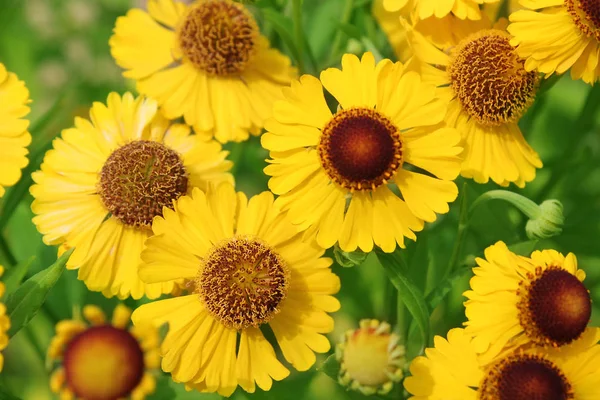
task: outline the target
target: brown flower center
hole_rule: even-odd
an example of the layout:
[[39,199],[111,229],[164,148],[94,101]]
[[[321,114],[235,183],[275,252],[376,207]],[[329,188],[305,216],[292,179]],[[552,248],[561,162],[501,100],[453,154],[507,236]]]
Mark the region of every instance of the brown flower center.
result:
[[191,7],[179,30],[179,42],[182,52],[193,65],[211,75],[224,76],[241,73],[254,55],[259,29],[253,17],[244,6],[228,0],[205,0]]
[[323,167],[332,180],[343,187],[352,190],[372,190],[385,183],[392,178],[402,163],[402,144],[400,133],[394,124],[386,117],[374,109],[362,108],[351,108],[344,110],[338,111],[323,129],[321,138],[317,150]]
[[509,42],[510,36],[505,32],[498,30],[485,30],[468,37],[453,49],[448,70],[451,81],[451,85],[463,108],[471,118],[483,125],[494,126],[517,121],[533,102],[538,82],[538,77],[535,71],[527,72],[522,61]]
[[111,400],[128,397],[141,380],[144,372],[144,355],[137,340],[127,331],[107,325],[89,328],[75,337],[67,344],[64,355],[64,363],[67,385],[78,398],[90,400]]
[[575,398],[571,385],[563,373],[554,363],[540,356],[527,354],[514,354],[489,367],[485,377],[479,389],[479,400],[571,400]]
[[240,330],[250,327],[257,327],[270,321],[280,310],[279,306],[286,295],[289,285],[290,273],[284,260],[272,249],[268,245],[257,238],[242,236],[236,236],[214,246],[204,260],[204,264],[196,281],[196,290],[208,310],[213,316],[227,327]]
[[172,202],[187,192],[188,181],[187,174],[180,156],[176,152],[157,142],[142,140],[137,140],[129,143],[115,150],[108,158],[101,170],[98,191],[102,201],[108,211],[126,225],[139,227],[144,226],[150,226],[154,217],[162,214],[163,207],[173,208]]
[[590,295],[583,283],[575,276],[563,269],[556,267],[550,267],[542,272],[539,266],[535,276],[528,277],[530,282],[521,282],[519,292],[521,299],[518,304],[520,323],[528,337],[541,346],[549,345],[557,347],[570,343],[581,336],[586,328],[591,316],[591,300]]
[[573,19],[575,25],[579,28],[581,32],[590,37],[593,37],[600,42],[600,3],[596,0],[565,0],[565,4],[569,13]]

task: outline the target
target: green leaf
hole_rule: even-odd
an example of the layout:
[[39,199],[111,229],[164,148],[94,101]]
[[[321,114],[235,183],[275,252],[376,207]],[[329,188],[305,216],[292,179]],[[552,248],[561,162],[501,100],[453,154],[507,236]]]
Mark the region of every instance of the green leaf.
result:
[[508,246],[509,250],[518,255],[523,256],[529,257],[535,249],[537,244],[538,244],[539,240],[529,240],[527,241],[520,242]]
[[352,252],[346,252],[340,249],[340,248],[337,242],[334,247],[334,257],[336,261],[340,266],[345,267],[352,267],[361,265],[364,262],[368,255],[368,253],[365,253],[358,249]]
[[2,278],[6,288],[5,296],[8,296],[14,292],[22,282],[26,275],[28,270],[32,264],[36,257],[33,256],[28,259],[20,263],[16,266],[12,268],[7,270]]
[[394,253],[385,253],[379,249],[375,251],[380,262],[392,283],[398,291],[399,298],[406,307],[414,319],[421,334],[421,341],[419,345],[417,353],[421,353],[429,341],[429,333],[430,329],[429,322],[430,313],[421,290],[412,282],[408,275],[408,269],[404,263],[400,253],[401,249],[397,248]]
[[473,268],[469,267],[463,267],[453,272],[428,294],[426,298],[426,302],[428,305],[430,310],[433,310],[440,304],[456,285],[456,284],[470,274]]
[[335,381],[337,382],[339,374],[341,368],[340,364],[337,359],[335,354],[332,354],[322,363],[318,370],[324,373]]
[[11,323],[11,327],[8,333],[10,338],[13,336],[29,322],[36,314],[44,302],[48,294],[63,273],[66,264],[70,256],[74,249],[70,249],[61,256],[54,264],[31,277],[13,293],[8,297],[6,302],[7,312],[10,317]]
[[280,13],[270,8],[262,9],[263,15],[266,21],[270,22],[277,33],[289,49],[298,66],[301,60],[301,56],[293,35],[290,29],[293,25],[292,19],[287,18]]
[[0,400],[21,400],[20,398],[16,397],[11,394],[2,386],[0,386]]

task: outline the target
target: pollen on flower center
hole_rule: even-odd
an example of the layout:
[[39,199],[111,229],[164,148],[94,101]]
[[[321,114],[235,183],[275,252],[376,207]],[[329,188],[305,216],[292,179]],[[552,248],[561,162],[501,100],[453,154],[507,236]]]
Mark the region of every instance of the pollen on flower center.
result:
[[182,52],[193,65],[211,75],[226,76],[242,72],[250,61],[254,54],[259,31],[255,20],[245,7],[229,0],[208,0],[199,3],[190,9],[179,30],[179,42]]
[[280,310],[279,306],[287,293],[290,277],[290,273],[284,260],[272,249],[265,243],[257,238],[245,236],[236,236],[215,245],[204,259],[204,264],[200,271],[196,281],[196,290],[209,312],[224,325],[229,328],[240,330],[250,327],[257,327],[270,321]]
[[529,400],[533,399],[556,400],[571,400],[575,398],[571,385],[563,373],[554,363],[540,356],[527,354],[516,354],[506,358],[499,362],[490,366],[479,389],[479,400]]
[[535,71],[527,72],[524,67],[524,63],[518,56],[515,50],[509,43],[510,37],[507,33],[497,30],[485,30],[468,37],[453,49],[448,70],[452,87],[463,108],[469,116],[483,125],[494,126],[517,121],[533,102],[538,82],[538,77]]
[[551,267],[541,272],[539,266],[535,276],[529,284],[522,282],[519,291],[521,299],[518,305],[520,323],[528,337],[539,345],[561,346],[570,343],[581,335],[586,328],[591,316],[591,300],[589,292],[579,279],[567,271],[557,267]]
[[600,41],[600,3],[596,0],[565,0],[565,5],[575,24],[585,35],[596,38],[596,40]]
[[128,397],[131,392],[141,381],[144,370],[144,355],[137,340],[128,332],[108,325],[89,328],[74,338],[67,344],[64,354],[64,368],[68,386],[78,398],[93,400],[111,400]]
[[323,167],[332,180],[343,187],[352,190],[372,190],[385,183],[392,178],[402,163],[402,143],[399,130],[389,119],[374,109],[362,108],[351,108],[337,112],[324,128],[317,150]]
[[188,182],[187,174],[180,156],[176,152],[157,142],[142,140],[137,140],[129,143],[115,150],[108,158],[101,170],[98,191],[103,203],[110,213],[126,225],[139,227],[144,226],[150,226],[154,217],[161,214],[164,206],[172,208],[172,201],[186,193]]

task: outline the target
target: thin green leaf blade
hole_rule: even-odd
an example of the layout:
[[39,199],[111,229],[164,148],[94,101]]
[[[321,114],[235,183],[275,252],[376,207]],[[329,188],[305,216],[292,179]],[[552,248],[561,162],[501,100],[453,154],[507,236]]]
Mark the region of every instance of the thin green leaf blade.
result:
[[44,302],[49,292],[56,283],[62,274],[73,249],[66,252],[52,265],[36,274],[23,283],[17,290],[8,297],[6,302],[7,312],[11,321],[11,327],[8,332],[9,337],[13,336],[29,322],[36,314]]
[[385,253],[378,249],[376,253],[380,262],[389,278],[398,291],[398,296],[411,314],[420,332],[422,339],[418,349],[417,353],[421,353],[429,341],[430,328],[429,321],[430,313],[421,290],[412,282],[408,275],[408,269],[403,263],[399,248],[393,253]]
[[290,51],[298,66],[298,64],[301,59],[300,53],[293,35],[290,29],[293,25],[292,21],[273,9],[267,8],[262,10],[265,20],[272,24],[274,29],[281,38]]
[[35,260],[35,256],[33,256],[28,259],[20,263],[16,266],[6,271],[2,278],[2,280],[5,286],[5,295],[8,296],[14,292],[18,287],[21,283],[25,277],[34,260]]

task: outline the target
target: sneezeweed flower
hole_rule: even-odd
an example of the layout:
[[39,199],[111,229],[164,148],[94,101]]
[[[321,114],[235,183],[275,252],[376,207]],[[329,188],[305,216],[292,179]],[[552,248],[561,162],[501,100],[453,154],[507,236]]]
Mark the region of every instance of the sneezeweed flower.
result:
[[[585,332],[590,319],[592,310],[590,294],[582,282],[585,277],[584,271],[577,268],[577,260],[571,252],[566,257],[554,250],[534,251],[529,258],[518,256],[511,252],[503,242],[499,242],[485,250],[485,260],[480,258],[476,259],[478,266],[472,270],[475,275],[470,282],[471,289],[463,294],[470,300],[465,302],[467,319],[466,332],[474,336],[476,345],[484,360],[491,360],[502,352],[531,344],[541,347],[559,347],[567,345],[581,337]],[[587,329],[597,331],[596,327]]]
[[114,309],[111,323],[107,321],[104,313],[96,306],[88,305],[83,308],[83,313],[88,322],[81,320],[62,320],[56,326],[56,335],[51,341],[48,352],[49,359],[57,364],[50,378],[50,385],[53,392],[59,394],[61,399],[82,399],[109,400],[129,398],[136,400],[141,400],[154,392],[156,384],[153,373],[159,368],[160,363],[159,344],[160,340],[158,331],[153,327],[130,326],[131,310],[120,304]]
[[562,74],[570,68],[572,79],[581,79],[586,82],[592,84],[597,81],[600,74],[600,63],[598,63],[598,53],[600,49],[600,9],[596,0],[529,0],[521,3],[527,9],[518,11],[510,15],[510,24],[507,30],[515,37],[510,40],[520,57],[526,59],[525,68],[529,71],[535,70],[548,75],[555,73]]
[[443,18],[451,13],[461,19],[479,20],[482,16],[480,8],[480,4],[495,3],[500,0],[407,0],[383,0],[384,8],[389,11],[395,11],[402,10],[406,12],[413,13],[420,19],[425,19],[430,17]]
[[208,182],[233,181],[229,172],[231,162],[224,160],[227,154],[216,141],[209,141],[192,134],[189,126],[171,122],[162,116],[155,101],[142,97],[134,98],[129,92],[122,97],[115,93],[110,93],[107,105],[95,102],[90,112],[90,119],[76,118],[74,127],[63,131],[62,138],[54,139],[53,148],[46,155],[40,171],[33,174],[34,183],[30,190],[35,199],[31,207],[36,216],[32,219],[48,245],[63,245],[76,248],[67,264],[67,268],[79,270],[78,276],[90,290],[101,291],[108,296],[141,298],[144,294],[153,299],[174,289],[175,282],[147,285],[139,279],[137,272],[144,240],[151,235],[151,224],[154,217],[161,214],[164,208],[172,208],[174,200],[198,187],[206,189]]
[[451,48],[436,47],[419,32],[407,25],[409,40],[417,57],[423,62],[422,69],[423,78],[439,87],[440,96],[450,101],[446,121],[449,126],[455,127],[461,132],[464,148],[461,175],[481,183],[491,180],[502,186],[508,186],[511,182],[521,187],[535,178],[537,168],[542,168],[542,163],[538,155],[526,142],[518,125],[519,120],[533,102],[539,85],[537,72],[528,72],[510,43],[510,36],[503,30],[497,28],[471,31],[454,31],[462,35],[462,39]]
[[408,399],[421,400],[528,400],[534,399],[555,400],[585,400],[598,398],[599,389],[597,383],[600,378],[600,345],[596,345],[599,336],[588,337],[558,351],[547,352],[539,348],[533,348],[526,351],[516,351],[502,356],[490,364],[482,364],[477,358],[475,345],[468,334],[462,329],[455,328],[449,331],[447,339],[438,336],[434,338],[435,347],[426,349],[426,356],[420,356],[414,359],[410,367],[411,376],[407,377],[404,382],[405,389],[413,396]]
[[[291,221],[310,236],[315,234],[319,245],[327,249],[337,242],[343,251],[350,252],[358,248],[369,253],[375,244],[387,252],[393,252],[397,244],[404,248],[404,237],[416,239],[414,232],[422,230],[424,221],[433,222],[439,213],[449,212],[448,203],[454,201],[458,192],[453,180],[458,174],[460,159],[459,135],[454,129],[438,126],[446,112],[446,104],[437,98],[434,86],[422,83],[418,74],[406,70],[402,64],[384,60],[376,65],[372,53],[365,53],[361,61],[354,55],[345,55],[342,60],[342,70],[331,68],[321,73],[320,80],[306,74],[284,91],[285,99],[274,104],[274,117],[266,123],[267,132],[261,138],[263,147],[270,151],[270,165],[263,170],[270,176],[269,189],[280,196],[277,201],[289,214]],[[324,100],[323,86],[339,101],[338,111],[332,114]],[[415,171],[408,163],[432,174],[428,175]]]
[[14,185],[21,178],[21,171],[28,163],[27,156],[28,152],[27,147],[31,141],[31,136],[28,131],[29,123],[25,118],[31,110],[27,105],[30,103],[29,92],[24,82],[19,80],[15,74],[7,71],[4,65],[0,62],[0,126],[0,143],[2,150],[0,157],[0,198],[5,194],[5,187]]
[[[4,303],[0,303],[0,351],[4,350],[7,347],[9,339],[8,335],[8,331],[10,328],[10,319],[6,312],[6,307]],[[0,282],[0,298],[4,297],[5,291],[5,286],[3,282]],[[4,357],[0,352],[0,371],[2,371],[4,363]],[[0,264],[0,277],[4,272],[4,268]]]
[[273,101],[281,97],[281,87],[287,86],[297,73],[290,65],[290,60],[276,49],[270,48],[268,40],[261,35],[255,19],[243,5],[229,0],[198,0],[189,5],[173,0],[148,0],[148,12],[138,9],[130,10],[126,16],[118,18],[113,36],[110,40],[111,52],[118,65],[125,69],[124,76],[136,80],[138,91],[157,100],[168,118],[173,119],[183,116],[186,122],[194,127],[197,132],[212,135],[221,142],[247,140],[250,132],[260,134],[265,118],[270,117]]
[[268,324],[286,360],[296,369],[304,372],[316,362],[314,352],[321,353],[328,351],[331,345],[323,334],[333,330],[333,319],[326,313],[336,311],[340,305],[332,295],[339,291],[340,281],[330,270],[331,258],[321,258],[324,251],[312,241],[303,241],[302,236],[273,203],[273,194],[265,192],[248,200],[242,192],[236,194],[232,185],[225,183],[204,193],[198,189],[178,200],[174,210],[166,210],[164,216],[155,218],[153,225],[155,236],[147,240],[139,275],[145,282],[152,283],[184,279],[190,282],[190,294],[143,305],[134,311],[133,320],[135,324],[152,323],[156,325],[167,323],[170,328],[161,349],[163,370],[170,373],[175,381],[182,382],[203,392],[216,392],[228,396],[240,385],[245,391],[254,392],[257,386],[263,390],[270,390],[273,380],[283,380],[290,372],[277,358],[274,350],[261,331]]
[[339,383],[367,395],[378,394],[385,395],[391,391],[395,383],[402,379],[405,360],[405,354],[404,347],[399,344],[400,339],[398,335],[390,332],[390,326],[387,322],[365,319],[360,321],[358,329],[347,331],[342,340],[336,347],[336,358],[340,364]]

